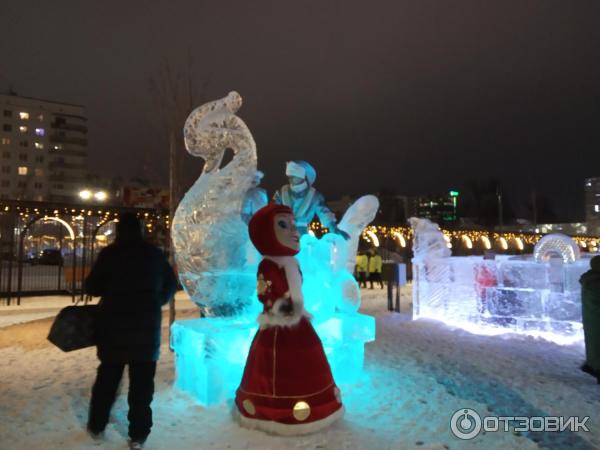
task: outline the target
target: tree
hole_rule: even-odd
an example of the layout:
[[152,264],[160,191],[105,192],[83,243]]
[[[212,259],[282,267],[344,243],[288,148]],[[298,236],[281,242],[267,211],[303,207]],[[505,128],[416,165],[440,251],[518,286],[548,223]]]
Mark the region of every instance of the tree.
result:
[[[165,58],[162,62],[155,77],[150,80],[150,89],[152,97],[157,104],[159,121],[168,146],[169,162],[169,219],[173,220],[176,207],[183,195],[182,186],[180,178],[181,170],[181,161],[184,160],[185,152],[183,137],[183,129],[186,118],[195,107],[205,102],[205,96],[208,80],[201,85],[200,92],[196,89],[193,79],[193,60],[189,51],[185,64],[179,66],[177,70],[173,69],[171,62]],[[174,297],[169,303],[169,323],[172,324],[175,318]],[[169,257],[172,264],[174,263],[174,253],[171,240],[169,240]]]

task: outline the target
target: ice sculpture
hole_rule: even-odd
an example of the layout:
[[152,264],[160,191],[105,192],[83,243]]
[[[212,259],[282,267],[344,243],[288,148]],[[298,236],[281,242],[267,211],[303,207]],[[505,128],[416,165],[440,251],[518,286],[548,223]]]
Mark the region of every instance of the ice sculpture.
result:
[[[176,355],[176,386],[190,393],[203,405],[217,404],[232,397],[240,381],[249,347],[257,327],[256,320],[260,307],[255,291],[258,259],[248,256],[249,236],[240,214],[243,199],[256,171],[256,150],[252,135],[242,120],[235,115],[241,104],[241,97],[235,91],[223,99],[206,104],[193,111],[187,119],[184,130],[186,147],[189,152],[206,160],[202,174],[185,196],[177,209],[173,222],[172,233],[180,279],[186,291],[207,317],[200,319],[177,321],[172,326],[171,343]],[[362,229],[373,219],[378,208],[378,199],[372,196],[365,196],[356,201],[338,225],[352,237],[348,242],[336,234],[327,234],[319,240],[309,235],[302,236],[299,260],[304,279],[303,288],[305,306],[314,316],[312,323],[322,342],[338,385],[355,381],[361,377],[364,357],[364,344],[375,339],[375,318],[357,313],[360,303],[360,291],[349,269],[354,257]],[[225,148],[234,150],[234,158],[224,167],[219,169]]]
[[534,250],[534,259],[538,262],[545,261],[554,257],[558,257],[562,259],[564,263],[570,263],[580,259],[580,252],[579,248],[574,240],[568,236],[558,233],[543,236],[536,244]]
[[440,230],[438,225],[432,222],[428,219],[411,217],[409,223],[413,229],[414,234],[413,245],[413,249],[414,257],[417,261],[421,261],[425,259],[432,259],[449,257],[451,253],[443,236],[443,234]]
[[[549,235],[536,246],[536,255],[556,255],[560,258],[545,259],[541,256],[537,260],[532,256],[516,256],[500,255],[491,261],[478,256],[462,257],[440,257],[436,247],[427,246],[416,249],[413,261],[413,318],[431,318],[478,333],[495,333],[510,332],[537,336],[560,343],[570,343],[582,340],[580,285],[577,280],[589,268],[589,260],[573,259],[571,238]],[[415,240],[420,241],[419,230],[431,233],[430,227],[415,229]],[[427,252],[427,248],[433,249],[431,254]],[[428,236],[427,242],[433,242]]]
[[[177,209],[172,222],[172,238],[179,277],[184,288],[205,315],[241,315],[251,305],[255,287],[255,266],[247,262],[246,249],[249,241],[246,224],[242,220],[240,214],[243,199],[256,173],[256,146],[253,138],[245,123],[234,114],[241,107],[242,101],[238,93],[232,91],[227,97],[206,104],[192,111],[185,123],[184,130],[185,146],[190,154],[203,158],[205,162],[201,175],[185,195]],[[233,159],[224,167],[220,168],[224,153],[229,147],[234,153]]]

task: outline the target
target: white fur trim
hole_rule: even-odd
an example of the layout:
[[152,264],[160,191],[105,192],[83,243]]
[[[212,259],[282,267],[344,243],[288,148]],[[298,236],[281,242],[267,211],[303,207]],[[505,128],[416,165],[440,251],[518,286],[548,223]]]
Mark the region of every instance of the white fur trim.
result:
[[288,301],[287,298],[281,298],[276,300],[269,312],[262,313],[258,316],[257,320],[261,329],[263,329],[274,326],[284,326],[290,327],[298,324],[301,318],[306,317],[309,321],[312,317],[309,313],[302,308],[301,310],[297,309],[295,305],[292,315],[283,315],[278,312],[280,307],[283,303]]
[[288,436],[303,435],[316,432],[330,425],[339,419],[344,415],[345,411],[343,405],[337,411],[325,418],[314,422],[294,424],[286,424],[270,421],[249,418],[244,416],[234,407],[234,416],[239,422],[242,427],[260,430],[270,434]]

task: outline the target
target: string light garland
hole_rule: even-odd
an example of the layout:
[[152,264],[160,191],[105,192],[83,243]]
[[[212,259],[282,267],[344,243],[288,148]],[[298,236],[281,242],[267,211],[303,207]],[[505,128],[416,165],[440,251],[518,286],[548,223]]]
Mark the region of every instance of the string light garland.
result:
[[[449,248],[458,248],[472,252],[489,250],[493,248],[499,251],[515,251],[520,252],[525,250],[525,246],[534,246],[546,233],[494,232],[482,230],[454,230],[440,229],[445,238]],[[391,227],[380,225],[372,225],[365,228],[362,233],[361,239],[368,243],[373,244],[371,233],[377,238],[380,243],[389,238],[394,241],[398,248],[411,247],[409,242],[413,237],[413,228],[400,226]],[[581,249],[593,252],[597,250],[600,237],[596,236],[571,236]],[[329,231],[318,222],[310,223],[310,229],[317,235],[324,234]]]

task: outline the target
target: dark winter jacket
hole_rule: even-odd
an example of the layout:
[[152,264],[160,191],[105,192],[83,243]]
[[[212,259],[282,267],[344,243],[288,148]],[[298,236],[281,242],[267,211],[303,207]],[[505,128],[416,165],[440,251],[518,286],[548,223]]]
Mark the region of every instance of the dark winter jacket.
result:
[[97,326],[97,347],[99,360],[109,362],[124,362],[157,361],[159,354],[161,327],[161,307],[168,302],[176,290],[177,282],[173,271],[161,250],[140,239],[130,241],[118,242],[103,249],[85,282],[85,291],[92,296],[102,296],[98,309]]

